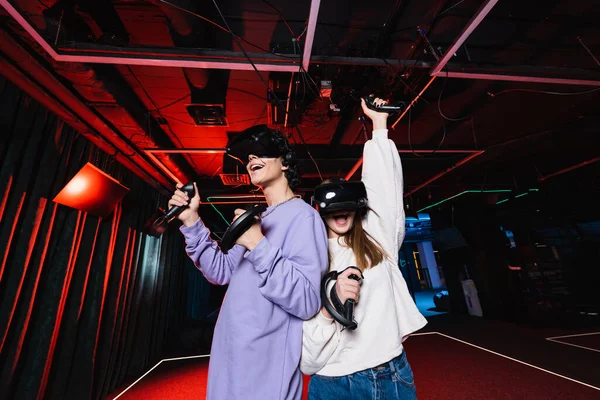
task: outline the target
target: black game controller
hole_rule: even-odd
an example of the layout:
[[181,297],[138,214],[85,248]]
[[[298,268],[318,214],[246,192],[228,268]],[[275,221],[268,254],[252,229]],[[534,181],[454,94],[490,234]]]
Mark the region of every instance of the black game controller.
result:
[[259,222],[257,218],[266,210],[267,206],[263,204],[264,205],[259,205],[253,206],[247,211],[236,219],[226,231],[221,241],[220,247],[222,252],[225,254],[235,245],[236,240],[254,224]]
[[[327,287],[332,280],[337,280],[338,276],[343,272],[331,271],[323,278],[321,285],[321,300],[323,305],[332,317],[343,326],[348,329],[353,330],[357,328],[357,322],[353,319],[355,302],[351,299],[347,299],[344,304],[342,304],[336,292],[335,284],[331,287],[329,299],[327,296]],[[363,279],[361,271],[355,266],[351,266],[347,268],[351,268],[356,269],[360,275],[354,274],[349,275],[349,278],[360,282]]]
[[[160,216],[154,221],[153,225],[156,226],[167,224],[170,222],[185,210],[189,206],[172,206],[165,214]],[[179,189],[185,193],[191,200],[195,195],[195,188],[193,182],[189,182]]]
[[376,96],[370,95],[372,96],[367,96],[363,97],[367,107],[372,110],[379,112],[383,112],[391,114],[396,112],[403,111],[406,107],[406,103],[402,102],[398,102],[393,105],[387,104],[382,105],[378,107],[374,102]]

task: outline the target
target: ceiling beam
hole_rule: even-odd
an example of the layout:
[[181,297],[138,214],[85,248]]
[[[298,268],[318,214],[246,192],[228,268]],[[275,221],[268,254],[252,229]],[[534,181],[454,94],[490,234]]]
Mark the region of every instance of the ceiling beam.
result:
[[532,83],[542,83],[568,85],[585,86],[593,86],[600,87],[600,80],[590,80],[580,79],[532,76],[515,75],[496,73],[486,73],[464,72],[442,72],[434,76],[453,78],[488,80],[501,81],[523,82]]
[[445,66],[471,34],[483,20],[496,4],[499,0],[486,0],[463,29],[461,33],[452,45],[447,49],[445,53],[430,73],[431,76],[436,76]]
[[[465,32],[471,32],[476,26],[469,26],[475,22],[479,23],[483,16],[497,0],[488,0],[473,18],[470,23],[436,66],[428,62],[413,60],[401,60],[355,57],[311,56],[312,45],[320,0],[312,0],[305,46],[302,61],[304,69],[308,68],[309,62],[322,64],[343,65],[386,66],[386,64],[399,67],[404,66],[412,68],[433,68],[430,74],[435,77],[441,75],[453,78],[477,79],[592,86],[600,86],[600,78],[568,77],[574,73],[587,72],[568,68],[525,66],[462,65],[447,62],[454,53],[451,49],[460,47],[466,39]],[[170,67],[243,70],[253,70],[243,53],[220,50],[191,50],[168,48],[155,49],[151,51],[147,49],[125,48],[79,43],[72,47],[55,50],[19,12],[8,0],[0,0],[0,4],[31,37],[57,62],[76,62],[129,65],[144,65]],[[248,53],[259,71],[297,72],[300,61],[299,56],[288,55],[284,57],[261,53]],[[553,77],[535,75],[553,73]],[[444,66],[449,72],[440,72]],[[309,35],[312,27],[312,36],[309,41]],[[480,72],[483,67],[486,72]]]
[[469,155],[455,164],[443,171],[435,175],[421,184],[412,189],[404,194],[404,197],[410,196],[419,190],[425,187],[431,183],[441,178],[450,172],[471,160],[474,158],[479,156],[486,151],[482,150],[475,153]]
[[320,5],[320,0],[312,0],[311,3],[307,27],[306,38],[304,45],[303,57],[302,62],[302,66],[305,71],[308,71],[309,65],[311,58],[312,49],[316,27],[318,18],[318,14]]
[[552,173],[542,176],[538,178],[538,181],[542,182],[548,179],[571,171],[591,164],[600,161],[600,156],[587,160],[578,164],[568,167]]

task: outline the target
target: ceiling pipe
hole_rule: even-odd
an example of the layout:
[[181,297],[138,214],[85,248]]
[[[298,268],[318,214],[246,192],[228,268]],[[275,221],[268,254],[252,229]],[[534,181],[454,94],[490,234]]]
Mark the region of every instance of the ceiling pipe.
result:
[[598,161],[600,161],[600,156],[594,158],[572,166],[563,169],[540,177],[538,179],[539,183],[553,177],[560,175],[585,166],[589,165]]
[[[92,130],[102,135],[106,141],[130,160],[135,156],[135,161],[144,172],[152,177],[153,181],[165,185],[171,186],[167,179],[152,164],[142,157],[142,153],[128,142],[120,133],[109,126],[80,99],[60,82],[45,68],[41,65],[24,49],[11,38],[5,30],[0,30],[0,51],[13,60],[19,60],[18,67],[47,94],[47,99],[40,98],[40,102],[48,104],[48,100],[51,99],[75,117],[85,122]],[[31,90],[31,85],[24,83],[21,78],[16,84],[22,83],[23,87],[27,87]],[[39,96],[39,92],[31,91],[31,95]],[[95,141],[90,138],[95,144],[99,142],[96,134]]]
[[493,8],[499,0],[487,0],[477,11],[475,14],[463,29],[461,33],[452,45],[447,49],[445,53],[430,73],[431,76],[436,76],[445,66],[471,34],[483,20]]
[[225,154],[228,150],[225,148],[174,148],[170,149],[162,148],[145,148],[144,151],[148,153],[163,153],[168,154],[172,153],[179,154]]
[[307,26],[306,39],[304,45],[303,57],[302,62],[302,66],[305,71],[308,71],[311,55],[314,38],[318,16],[319,9],[320,5],[320,0],[312,0],[309,13],[309,17]]
[[475,79],[484,80],[507,81],[517,82],[540,83],[585,86],[593,86],[600,87],[600,80],[589,80],[565,78],[557,78],[537,76],[509,75],[509,74],[492,73],[456,72],[449,71],[447,72],[441,72],[435,76],[452,78]]
[[398,123],[409,111],[415,103],[419,100],[422,95],[430,86],[434,81],[437,77],[432,77],[425,86],[411,102],[409,105],[402,113],[392,125],[391,127],[393,130]]
[[[164,153],[168,154],[172,153],[191,154],[225,154],[228,149],[226,148],[145,148],[144,151],[151,153]],[[475,149],[437,149],[439,150],[431,149],[399,149],[398,152],[408,154],[412,153],[425,154],[437,153],[444,154],[459,154],[476,153],[480,151]]]

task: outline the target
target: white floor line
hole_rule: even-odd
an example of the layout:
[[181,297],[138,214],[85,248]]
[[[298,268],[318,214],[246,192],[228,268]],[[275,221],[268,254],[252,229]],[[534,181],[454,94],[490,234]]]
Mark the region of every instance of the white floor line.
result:
[[559,336],[545,338],[548,340],[565,338],[578,337],[585,336],[600,335],[600,332],[591,332],[587,333],[578,334]]
[[165,359],[161,360],[162,361],[172,361],[188,359],[197,358],[203,358],[210,357],[210,354],[205,354],[207,355],[203,355],[189,356],[181,357]]
[[419,333],[414,333],[409,335],[409,337],[416,336],[423,336],[427,335],[440,334],[439,332],[421,332]]
[[597,349],[579,345],[574,344],[558,340],[550,338],[547,338],[546,340],[557,343],[574,347],[588,350],[600,353],[600,349]]
[[190,356],[174,358],[165,359],[161,360],[153,367],[124,390],[113,399],[114,400],[118,399],[120,397],[146,376],[153,370],[159,366],[163,361],[170,361],[187,359],[196,358],[203,358],[211,356],[209,355],[197,355],[195,356]]
[[437,333],[440,335],[459,342],[479,349],[510,360],[530,367],[562,378],[582,385],[596,390],[600,391],[600,388],[577,380],[568,377],[542,368],[508,356],[493,351],[471,343],[462,340],[442,333]]
[[[565,376],[522,361],[482,347],[465,341],[439,332],[421,332],[412,334],[409,336],[421,336],[434,335],[436,334],[459,342],[493,354],[510,360],[550,374],[596,390],[600,391],[600,388]],[[164,361],[171,361],[195,358],[205,358],[211,355],[197,355],[195,356],[190,356],[174,358],[164,359],[160,361],[153,367],[129,386],[112,400],[115,400],[122,396],[127,391],[136,384]],[[593,349],[558,341],[552,339],[559,338],[585,336],[597,334],[600,334],[600,332],[593,332],[584,334],[561,336],[553,338],[546,338],[546,340],[553,341],[564,344],[596,351],[600,351],[596,349]]]

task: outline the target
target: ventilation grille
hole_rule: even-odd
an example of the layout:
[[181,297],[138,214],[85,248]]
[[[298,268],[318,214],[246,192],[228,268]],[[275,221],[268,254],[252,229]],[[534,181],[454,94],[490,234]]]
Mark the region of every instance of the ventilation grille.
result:
[[224,106],[220,104],[191,104],[186,106],[187,111],[194,121],[196,126],[228,126],[225,114]]
[[232,174],[220,174],[220,177],[224,185],[229,186],[250,185],[250,179],[248,175]]

